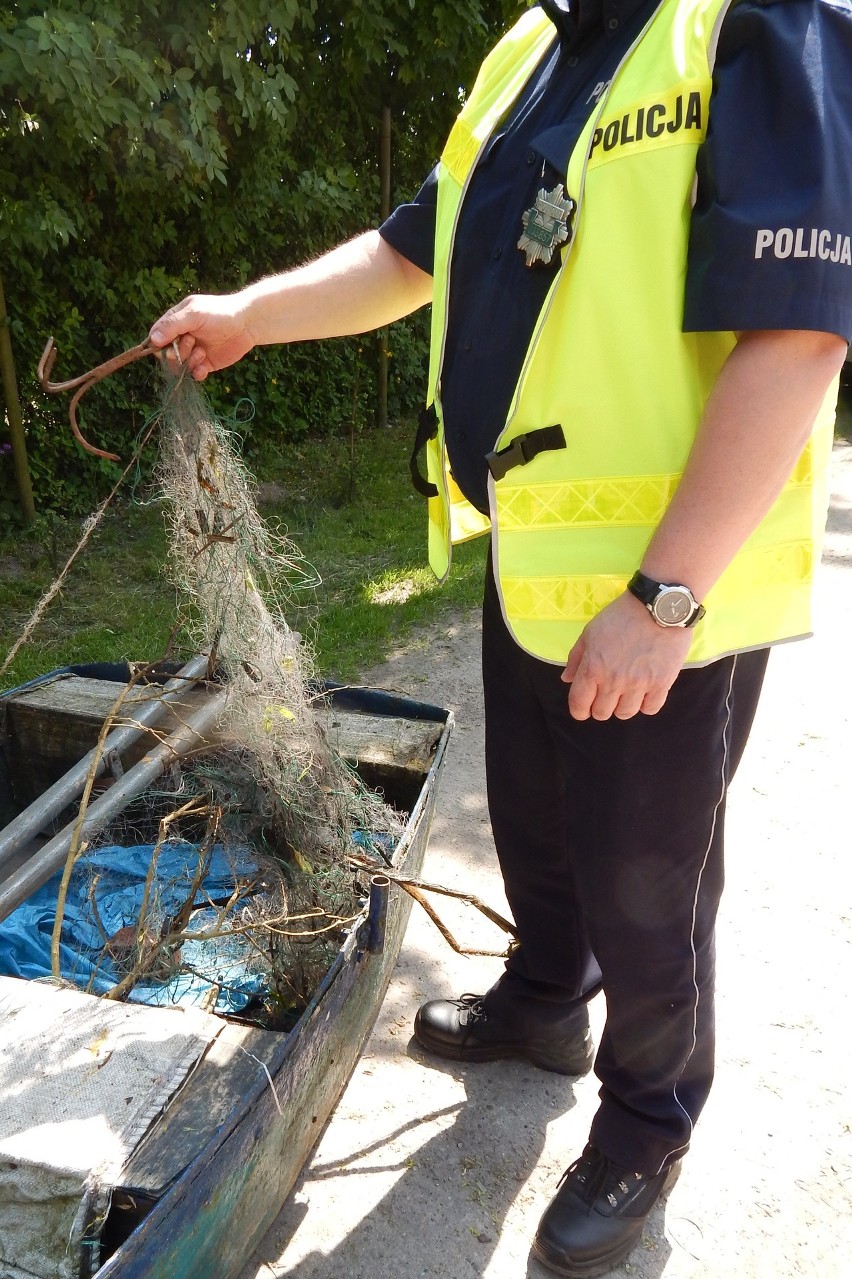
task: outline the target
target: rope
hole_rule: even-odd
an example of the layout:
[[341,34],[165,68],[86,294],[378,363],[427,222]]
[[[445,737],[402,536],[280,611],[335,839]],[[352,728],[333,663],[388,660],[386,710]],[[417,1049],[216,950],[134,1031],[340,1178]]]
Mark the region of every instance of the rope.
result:
[[50,605],[59,593],[74,563],[85,548],[103,518],[129,473],[137,463],[162,415],[161,408],[150,417],[143,428],[143,438],[130,461],[124,469],[109,494],[88,518],[85,523],[83,535],[70,555],[58,576],[42,596],[0,667],[0,677],[5,673],[22,647],[28,642]]

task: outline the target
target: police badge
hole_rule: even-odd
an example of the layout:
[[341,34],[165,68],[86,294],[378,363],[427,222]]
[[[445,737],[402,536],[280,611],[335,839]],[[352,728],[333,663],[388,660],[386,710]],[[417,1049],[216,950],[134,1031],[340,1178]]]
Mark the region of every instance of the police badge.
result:
[[534,206],[523,213],[522,220],[524,231],[516,246],[526,253],[526,266],[532,266],[540,260],[546,264],[551,261],[555,248],[569,239],[570,231],[568,220],[575,208],[575,202],[565,195],[561,181],[549,192],[542,188],[538,192]]

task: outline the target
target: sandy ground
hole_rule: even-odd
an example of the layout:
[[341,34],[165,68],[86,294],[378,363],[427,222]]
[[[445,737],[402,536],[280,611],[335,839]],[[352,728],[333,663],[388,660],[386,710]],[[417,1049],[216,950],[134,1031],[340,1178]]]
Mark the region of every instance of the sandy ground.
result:
[[[717,1081],[677,1186],[651,1216],[641,1244],[617,1273],[655,1279],[784,1279],[788,1276],[846,1277],[852,1266],[852,1097],[849,1058],[852,867],[849,814],[852,766],[852,446],[837,449],[832,510],[822,579],[817,639],[776,650],[753,737],[729,799],[728,882],[719,928],[719,1059]],[[389,994],[356,1072],[293,1193],[241,1279],[296,1276],[300,1279],[522,1279],[544,1279],[548,1272],[529,1256],[530,1238],[563,1170],[582,1148],[596,1104],[596,1078],[573,1081],[515,1062],[465,1066],[428,1059],[411,1040],[412,1017],[423,998],[485,990],[500,971],[500,961],[457,956],[416,906]],[[503,910],[484,796],[477,618],[468,616],[397,655],[371,675],[371,682],[451,707],[457,723],[442,783],[426,868],[428,879],[468,889]],[[479,916],[440,906],[441,912],[465,945],[500,949],[504,939]],[[604,1012],[602,996],[592,1006],[593,1025],[599,1029]]]

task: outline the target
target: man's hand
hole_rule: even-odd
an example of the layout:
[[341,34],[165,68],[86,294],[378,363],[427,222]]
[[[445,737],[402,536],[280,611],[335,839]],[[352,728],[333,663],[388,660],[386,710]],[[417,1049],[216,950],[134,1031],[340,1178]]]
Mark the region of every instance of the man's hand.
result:
[[197,380],[203,380],[208,374],[238,362],[256,343],[248,329],[239,294],[226,295],[194,295],[187,298],[164,314],[151,328],[149,336],[153,345],[158,348],[168,347],[175,341],[179,357]]
[[660,627],[650,616],[644,605],[626,592],[597,615],[586,627],[569,655],[561,680],[571,685],[568,701],[569,712],[576,719],[627,719],[638,713],[653,714],[660,710],[686,658],[692,636],[691,629]]

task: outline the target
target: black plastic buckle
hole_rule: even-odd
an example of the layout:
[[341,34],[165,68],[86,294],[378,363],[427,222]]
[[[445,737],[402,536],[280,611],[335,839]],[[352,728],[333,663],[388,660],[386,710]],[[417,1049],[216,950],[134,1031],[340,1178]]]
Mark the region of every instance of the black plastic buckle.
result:
[[486,460],[493,478],[498,481],[516,466],[525,465],[542,452],[565,447],[566,443],[563,429],[560,423],[552,426],[539,429],[517,437],[505,448],[486,454]]

